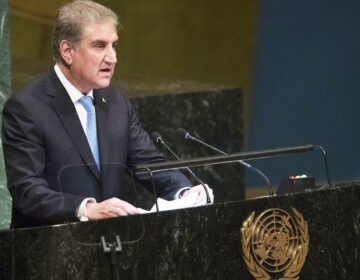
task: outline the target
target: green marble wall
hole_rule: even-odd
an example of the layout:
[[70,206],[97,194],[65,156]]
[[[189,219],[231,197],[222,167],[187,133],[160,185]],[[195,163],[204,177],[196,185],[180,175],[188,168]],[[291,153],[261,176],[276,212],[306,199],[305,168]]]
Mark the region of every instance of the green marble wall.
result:
[[[9,38],[8,15],[8,0],[0,0],[0,108],[1,110],[6,99],[10,94],[10,61]],[[10,202],[11,202],[6,186],[6,181],[2,149],[1,145],[0,166],[0,229],[8,228],[10,219]]]

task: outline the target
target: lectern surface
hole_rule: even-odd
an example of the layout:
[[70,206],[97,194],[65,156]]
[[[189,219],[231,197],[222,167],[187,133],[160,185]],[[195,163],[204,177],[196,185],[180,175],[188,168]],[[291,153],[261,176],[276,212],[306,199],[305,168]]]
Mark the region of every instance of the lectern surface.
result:
[[[287,279],[333,279],[339,280],[360,279],[360,183],[344,184],[334,189],[267,198],[217,204],[210,206],[99,221],[30,229],[13,230],[0,232],[0,279],[118,279],[198,279],[261,279],[254,276],[254,268],[272,278],[293,272]],[[249,234],[251,226],[256,227],[256,223],[268,214],[274,213],[285,222],[285,228],[291,228],[290,222],[286,225],[286,221],[295,220],[297,235],[289,239],[284,238],[291,235],[288,231],[280,228],[276,230],[277,239],[267,239],[270,235],[260,231],[251,240],[261,237],[259,243],[244,243],[244,232]],[[292,245],[305,260],[296,274],[289,266],[285,267],[291,254],[282,249],[281,244],[287,248],[294,243],[294,238],[302,238],[302,251]],[[115,242],[118,235],[122,242],[122,253],[104,253],[100,243],[102,235],[107,242]],[[285,218],[283,213],[298,214],[297,218]],[[262,259],[267,266],[258,266]],[[304,249],[306,240],[308,244],[308,252]],[[246,262],[243,254],[248,254]],[[261,251],[267,245],[267,250]]]

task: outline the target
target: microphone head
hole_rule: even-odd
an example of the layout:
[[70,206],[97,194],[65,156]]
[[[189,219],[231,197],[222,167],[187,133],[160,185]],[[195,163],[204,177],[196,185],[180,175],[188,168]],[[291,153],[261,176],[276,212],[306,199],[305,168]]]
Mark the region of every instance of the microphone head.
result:
[[188,139],[190,135],[185,129],[181,128],[177,128],[176,131],[178,135],[186,139]]
[[162,142],[162,137],[160,133],[156,131],[155,130],[152,134],[151,132],[151,138],[152,136],[153,141],[160,143]]

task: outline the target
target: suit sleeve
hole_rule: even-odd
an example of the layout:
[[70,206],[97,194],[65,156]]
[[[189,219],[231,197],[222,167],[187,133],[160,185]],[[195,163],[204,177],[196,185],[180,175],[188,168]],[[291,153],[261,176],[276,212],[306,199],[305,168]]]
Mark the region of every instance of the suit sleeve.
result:
[[[150,163],[166,161],[165,156],[155,147],[148,134],[143,128],[132,106],[128,100],[127,101],[129,112],[129,137],[128,160],[128,165],[131,166],[142,163]],[[186,176],[180,171],[173,170],[171,171],[166,171],[153,173],[156,190],[158,196],[168,200],[175,199],[175,195],[180,189],[193,186]],[[145,186],[148,190],[152,191],[152,181],[150,175],[144,174],[146,175],[136,176],[136,179]]]
[[46,157],[41,128],[37,122],[36,117],[31,114],[26,105],[19,101],[15,98],[12,98],[5,104],[2,115],[2,137],[8,187],[13,200],[13,210],[22,215],[42,224],[53,224],[76,220],[75,212],[84,197],[58,192],[50,189],[44,176]]

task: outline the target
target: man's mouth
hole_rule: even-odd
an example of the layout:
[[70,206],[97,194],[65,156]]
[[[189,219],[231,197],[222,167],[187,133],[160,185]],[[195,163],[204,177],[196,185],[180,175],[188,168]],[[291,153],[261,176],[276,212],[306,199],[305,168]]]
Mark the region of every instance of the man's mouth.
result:
[[104,68],[99,70],[101,71],[99,72],[106,73],[111,73],[111,68]]

